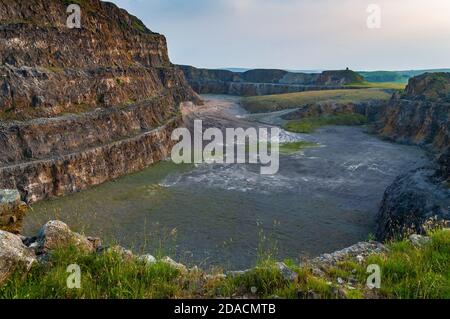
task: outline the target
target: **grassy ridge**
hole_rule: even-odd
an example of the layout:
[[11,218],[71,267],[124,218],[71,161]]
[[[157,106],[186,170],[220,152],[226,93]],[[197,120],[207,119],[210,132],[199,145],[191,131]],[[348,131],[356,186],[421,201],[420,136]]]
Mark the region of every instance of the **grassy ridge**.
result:
[[331,90],[317,91],[311,91],[276,95],[260,96],[244,98],[242,101],[242,106],[248,111],[252,113],[256,113],[277,111],[291,108],[295,108],[309,104],[323,102],[348,103],[355,103],[372,100],[390,100],[391,94],[380,88],[368,88],[366,89]]
[[310,117],[300,120],[296,120],[290,121],[283,126],[285,130],[297,133],[312,133],[318,128],[329,125],[365,125],[368,121],[366,117],[362,115],[358,114],[348,114],[341,114],[333,115],[318,117]]
[[[220,276],[207,276],[199,271],[183,273],[169,265],[161,262],[149,265],[135,259],[124,260],[117,253],[91,254],[82,253],[73,248],[57,251],[52,254],[48,263],[35,266],[28,275],[18,273],[0,289],[0,298],[23,298],[27,299],[42,298],[92,298],[96,299],[109,298],[180,298],[231,297],[248,296],[258,298],[267,298],[275,296],[283,298],[305,298],[313,296],[319,298],[450,298],[450,230],[440,230],[430,234],[431,241],[418,248],[408,241],[399,241],[388,244],[388,249],[386,253],[372,255],[365,261],[360,263],[352,259],[345,260],[325,269],[323,274],[319,277],[313,273],[309,267],[297,265],[293,262],[285,261],[290,269],[298,274],[298,280],[288,281],[281,275],[274,262],[269,259],[264,260],[254,269],[241,275],[224,277]],[[66,289],[67,265],[77,263],[82,269],[82,280],[81,289]],[[367,265],[376,264],[381,267],[381,290],[370,290],[366,287],[367,273]],[[347,283],[338,285],[338,281]]]

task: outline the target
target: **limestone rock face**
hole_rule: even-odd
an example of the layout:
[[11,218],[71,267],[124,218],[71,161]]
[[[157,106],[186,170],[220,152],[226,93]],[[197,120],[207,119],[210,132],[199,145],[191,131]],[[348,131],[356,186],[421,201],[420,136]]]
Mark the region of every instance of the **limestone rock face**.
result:
[[181,122],[180,103],[184,101],[200,102],[199,98],[187,83],[182,72],[171,64],[168,55],[166,40],[164,36],[151,31],[138,19],[111,3],[95,0],[76,1],[81,7],[81,29],[70,29],[66,26],[68,1],[56,0],[9,0],[0,2],[0,189],[18,189],[22,198],[28,203],[81,190],[142,169],[166,157],[172,146],[171,133]]
[[0,110],[18,118],[32,118],[38,116],[50,116],[79,110],[111,106],[158,96],[169,90],[179,101],[193,97],[193,93],[185,82],[182,73],[171,65],[168,57],[166,40],[164,36],[150,31],[135,17],[120,9],[113,4],[96,0],[85,0],[80,3],[82,18],[82,29],[70,29],[66,26],[67,6],[66,2],[53,0],[8,0],[0,5],[0,106]]
[[381,135],[399,142],[423,146],[437,154],[438,167],[429,167],[418,170],[398,178],[386,192],[378,216],[378,226],[377,237],[381,240],[404,236],[412,232],[424,233],[427,222],[432,219],[442,222],[450,220],[450,188],[448,188],[450,152],[450,74],[442,73],[426,74],[411,79],[404,93],[395,95],[382,110],[378,118],[377,130]]
[[382,111],[381,117],[378,126],[378,133],[399,142],[415,144],[429,147],[438,152],[444,152],[450,145],[450,74],[444,73],[436,73],[430,74],[428,73],[411,79],[404,93],[400,94],[395,94],[389,103]]
[[408,85],[403,96],[407,98],[418,100],[441,101],[450,102],[450,73],[425,73],[425,74],[415,77],[410,80]]
[[19,270],[27,272],[36,261],[36,257],[33,250],[25,246],[22,242],[21,238],[11,233],[0,230],[0,285],[4,283],[12,275],[15,270]]
[[27,205],[21,201],[20,194],[17,190],[0,190],[0,229],[8,231],[17,234],[21,232],[22,224],[23,219],[28,209]]
[[442,102],[434,102],[427,100],[409,100],[401,98],[393,98],[387,105],[381,115],[380,123],[378,125],[378,133],[381,135],[402,143],[414,144],[428,147],[436,151],[441,152],[445,150],[450,144],[450,103]]
[[426,232],[429,223],[435,221],[438,223],[450,220],[450,190],[443,187],[438,183],[433,182],[435,170],[431,169],[420,169],[400,177],[386,190],[377,219],[378,228],[377,235],[377,240],[385,240],[399,238],[409,234],[416,233],[422,234]]
[[38,242],[38,249],[39,253],[47,252],[52,250],[70,247],[75,247],[81,250],[88,252],[94,252],[95,248],[93,242],[86,237],[79,234],[71,231],[69,227],[65,223],[58,221],[50,221],[42,227],[38,235],[37,244]]

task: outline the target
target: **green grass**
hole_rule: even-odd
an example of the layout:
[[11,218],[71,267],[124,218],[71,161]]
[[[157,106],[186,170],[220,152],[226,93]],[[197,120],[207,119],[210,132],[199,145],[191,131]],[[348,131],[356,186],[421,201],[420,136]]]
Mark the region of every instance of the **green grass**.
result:
[[363,125],[367,123],[367,118],[364,116],[359,114],[345,113],[346,114],[341,114],[325,116],[321,117],[310,117],[300,120],[295,120],[287,122],[283,127],[285,129],[292,132],[299,133],[312,133],[317,129],[323,126],[332,125]]
[[[270,298],[276,296],[283,298],[340,298],[344,296],[351,299],[372,298],[412,299],[421,298],[450,298],[450,230],[440,230],[430,233],[431,241],[421,247],[415,247],[408,240],[389,243],[387,252],[369,256],[365,262],[361,263],[351,259],[340,262],[323,270],[325,274],[320,277],[314,275],[308,266],[300,266],[289,260],[284,262],[299,275],[295,282],[286,281],[278,270],[272,258],[266,258],[259,262],[257,267],[243,274],[227,278],[215,277],[206,277],[200,272],[183,273],[162,262],[148,265],[135,259],[123,260],[117,253],[89,254],[80,252],[73,248],[57,251],[50,256],[49,263],[34,266],[28,274],[16,273],[0,290],[0,299],[23,298],[27,299],[46,298],[92,298],[96,299],[109,298],[133,299],[148,298],[197,298],[236,297],[249,296],[259,298]],[[69,290],[66,286],[67,275],[66,270],[69,264],[78,264],[81,268],[81,289]],[[367,275],[366,270],[370,264],[378,264],[381,269],[381,289],[370,290],[366,286]],[[339,288],[337,281],[338,277],[353,284],[350,288],[347,283]]]
[[[125,261],[116,253],[96,254],[88,254],[80,252],[73,248],[54,252],[51,257],[51,266],[44,265],[36,266],[24,279],[19,273],[5,286],[0,289],[0,299],[25,298],[37,299],[44,298],[58,299],[63,298],[93,298],[97,299],[104,298],[118,299],[129,298],[137,299],[146,298],[176,298],[179,287],[178,281],[180,276],[179,271],[164,263],[158,263],[149,267],[137,260]],[[81,269],[81,283],[82,289],[68,289],[66,283],[68,275],[66,271],[69,264],[78,264]]]
[[353,87],[364,88],[373,88],[391,90],[396,90],[400,91],[404,90],[407,84],[408,83],[390,82],[365,82],[361,83],[357,83],[349,84],[347,86]]
[[60,73],[58,74],[64,73],[64,68],[56,66],[50,66],[43,68],[53,73]]
[[317,147],[319,145],[316,143],[304,141],[299,141],[297,142],[283,143],[279,145],[280,154],[284,154],[287,155],[296,153],[307,148]]
[[314,91],[295,93],[250,97],[242,99],[242,106],[248,111],[252,113],[271,112],[287,109],[296,108],[310,104],[324,102],[347,103],[355,103],[372,100],[389,100],[392,94],[383,89],[377,88],[369,88],[365,89],[332,90]]

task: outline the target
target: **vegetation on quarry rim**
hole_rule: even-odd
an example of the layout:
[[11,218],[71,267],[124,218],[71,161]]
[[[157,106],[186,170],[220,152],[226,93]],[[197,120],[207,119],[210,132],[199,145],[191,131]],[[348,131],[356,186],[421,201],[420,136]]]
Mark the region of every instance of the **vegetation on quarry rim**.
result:
[[384,89],[378,88],[365,88],[363,89],[349,89],[333,90],[311,91],[296,93],[273,95],[250,97],[244,98],[241,103],[246,110],[253,113],[269,112],[301,107],[309,104],[326,102],[339,103],[356,103],[374,100],[389,100],[393,94]]
[[[50,299],[68,298],[73,299],[98,299],[111,298],[115,299],[154,298],[236,298],[245,296],[255,298],[311,298],[381,298],[406,299],[421,298],[450,298],[450,230],[443,229],[429,232],[430,240],[419,247],[408,240],[404,240],[388,243],[386,252],[373,254],[362,262],[349,258],[325,269],[319,277],[307,264],[299,265],[289,260],[284,261],[287,266],[298,275],[297,280],[287,280],[276,266],[273,254],[262,254],[256,267],[249,271],[233,276],[221,276],[218,269],[207,275],[197,268],[184,272],[167,263],[160,261],[150,264],[136,258],[126,259],[116,252],[96,254],[82,252],[72,247],[52,252],[47,262],[36,264],[27,275],[19,271],[0,289],[0,298],[25,299],[45,298]],[[81,289],[68,289],[66,285],[68,264],[79,264],[82,272]],[[367,286],[367,265],[376,264],[381,267],[381,288],[370,290]]]

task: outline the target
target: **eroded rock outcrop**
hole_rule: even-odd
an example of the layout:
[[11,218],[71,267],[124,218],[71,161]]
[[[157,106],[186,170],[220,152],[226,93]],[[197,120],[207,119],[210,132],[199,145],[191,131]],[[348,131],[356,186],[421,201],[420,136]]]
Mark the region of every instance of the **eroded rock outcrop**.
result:
[[0,285],[4,283],[15,271],[19,270],[25,272],[29,271],[29,270],[36,261],[36,256],[33,249],[27,247],[23,244],[22,239],[18,236],[8,232],[0,230]]
[[69,227],[65,224],[59,221],[50,221],[42,227],[37,237],[35,248],[39,254],[46,253],[53,250],[70,247],[74,247],[80,250],[87,252],[94,252],[96,249],[92,241],[91,241],[86,237],[79,234],[71,231]]
[[424,233],[427,227],[433,227],[429,223],[440,225],[450,220],[450,190],[448,186],[449,176],[450,146],[450,74],[440,73],[426,74],[411,79],[405,91],[401,94],[395,94],[391,100],[382,110],[377,126],[377,130],[381,135],[399,142],[419,145],[426,148],[436,155],[437,163],[436,167],[428,167],[420,169],[400,177],[395,182],[386,192],[378,216],[378,227],[377,236],[379,240],[384,240],[403,236],[413,232]]
[[132,101],[142,100],[160,95],[169,89],[178,102],[194,95],[185,82],[181,72],[171,65],[168,56],[165,36],[149,31],[139,20],[113,4],[96,0],[81,1],[82,25],[81,29],[69,29],[66,25],[67,16],[66,11],[68,2],[52,0],[32,0],[28,1],[8,0],[0,3],[0,89],[0,111],[21,118],[49,116],[85,109],[114,106]]
[[172,131],[180,124],[181,118],[179,106],[182,101],[201,101],[186,82],[183,73],[169,62],[165,37],[149,30],[136,18],[112,4],[96,0],[84,0],[80,2],[82,17],[82,29],[69,29],[66,25],[68,2],[52,0],[33,0],[27,1],[9,0],[0,2],[0,189],[18,189],[25,200],[31,202],[80,190],[141,169],[167,156],[172,144],[170,137]]
[[399,142],[425,146],[440,153],[445,152],[450,146],[450,73],[428,73],[418,77],[410,79],[409,83],[404,92],[400,94],[395,94],[391,100],[382,111],[381,117],[377,129],[379,134]]
[[431,228],[442,225],[447,226],[447,221],[450,221],[450,189],[444,187],[439,183],[434,181],[436,170],[429,168],[423,168],[400,177],[386,190],[377,219],[378,228],[376,236],[378,240],[398,239],[413,233],[424,234]]
[[358,74],[350,70],[328,71],[318,74],[295,73],[282,70],[270,69],[259,69],[251,70],[241,73],[224,70],[218,70],[200,69],[189,66],[177,66],[184,72],[185,76],[189,83],[196,92],[202,94],[224,94],[242,96],[252,96],[291,93],[315,90],[324,90],[354,88],[348,84],[355,84],[363,82],[364,78]]
[[5,230],[17,234],[21,232],[23,219],[27,213],[28,207],[25,203],[21,201],[20,193],[16,190],[0,190],[0,230]]

